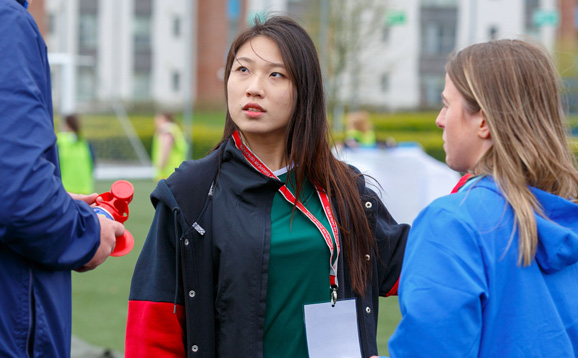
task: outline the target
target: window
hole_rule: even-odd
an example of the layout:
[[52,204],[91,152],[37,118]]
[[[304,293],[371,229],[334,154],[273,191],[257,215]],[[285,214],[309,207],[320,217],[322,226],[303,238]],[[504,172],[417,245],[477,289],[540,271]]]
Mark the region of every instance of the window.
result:
[[534,22],[534,14],[540,7],[540,0],[525,0],[525,30],[527,34],[535,35],[537,36],[539,32],[539,29]]
[[146,71],[135,71],[133,79],[133,99],[136,101],[145,101],[150,100],[151,86],[151,77],[150,72]]
[[457,5],[458,0],[421,0],[421,4],[422,6],[431,7],[456,7]]
[[79,47],[80,50],[96,50],[98,41],[98,23],[96,14],[92,13],[84,13],[79,16],[79,31],[78,35]]
[[135,50],[151,49],[151,19],[149,16],[145,16],[137,15],[134,19],[133,35],[134,45]]
[[172,85],[173,91],[178,92],[180,89],[180,73],[176,71],[175,70],[172,74]]
[[390,37],[391,27],[386,24],[384,24],[382,28],[381,36],[381,40],[383,43],[387,43],[389,41]]
[[95,99],[96,91],[95,93],[96,84],[96,80],[95,75],[93,69],[85,67],[79,67],[77,71],[77,98],[79,102],[88,102]]
[[441,94],[443,91],[445,83],[445,75],[424,75],[422,79],[422,85],[424,96],[424,105],[432,107],[441,105]]
[[382,74],[380,81],[380,87],[382,92],[387,92],[389,91],[390,83],[389,75],[387,74]]
[[455,23],[430,22],[423,25],[422,44],[423,53],[427,55],[447,55],[454,49],[456,40],[456,27]]
[[54,13],[52,12],[50,12],[48,16],[48,31],[50,35],[55,35],[56,33],[56,17]]
[[488,31],[488,36],[490,40],[494,40],[498,38],[498,30],[497,26],[493,25],[492,27],[491,25]]
[[173,36],[177,38],[180,37],[181,33],[181,19],[179,16],[175,16],[173,19]]

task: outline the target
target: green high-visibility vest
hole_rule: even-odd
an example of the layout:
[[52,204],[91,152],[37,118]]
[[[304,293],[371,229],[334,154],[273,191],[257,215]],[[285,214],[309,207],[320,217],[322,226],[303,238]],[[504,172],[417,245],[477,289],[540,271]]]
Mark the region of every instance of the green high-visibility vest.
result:
[[162,154],[162,150],[160,141],[160,137],[158,133],[153,137],[152,150],[152,159],[155,172],[155,181],[166,178],[172,174],[177,167],[179,167],[182,162],[186,160],[188,149],[188,144],[184,137],[184,136],[178,125],[174,123],[168,122],[162,130],[170,132],[174,139],[174,143],[169,154],[165,167],[161,167]]
[[372,130],[365,132],[359,130],[353,129],[349,129],[346,133],[346,137],[354,140],[358,143],[360,147],[371,148],[376,146],[376,139],[375,132]]
[[94,184],[93,171],[94,165],[88,142],[84,138],[79,138],[72,132],[62,132],[57,134],[57,143],[62,181],[64,187],[68,192],[82,194],[90,194],[94,192]]

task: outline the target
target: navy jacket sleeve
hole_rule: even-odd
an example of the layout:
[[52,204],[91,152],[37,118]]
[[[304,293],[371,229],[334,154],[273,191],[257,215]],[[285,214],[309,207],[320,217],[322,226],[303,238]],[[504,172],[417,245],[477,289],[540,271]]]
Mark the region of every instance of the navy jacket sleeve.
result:
[[91,208],[84,203],[72,200],[61,184],[55,143],[56,139],[53,122],[50,74],[45,44],[32,17],[17,1],[4,1],[0,7],[0,102],[0,204],[0,244],[6,245],[18,254],[47,267],[55,269],[73,269],[82,266],[92,258],[100,242],[100,227],[96,216]]
[[[379,292],[380,296],[390,296],[398,294],[398,287],[406,243],[410,228],[409,224],[397,223],[389,212],[381,200],[376,199],[377,208],[376,213],[377,219],[374,224],[370,220],[370,225],[374,225],[374,230],[379,258],[381,264],[377,265],[379,282]],[[374,197],[378,195],[373,193]]]
[[407,223],[397,223],[374,190],[367,186],[366,178],[362,176],[357,168],[351,167],[354,172],[358,175],[357,180],[358,189],[360,193],[362,202],[364,206],[370,229],[376,241],[377,258],[378,263],[374,268],[377,279],[377,288],[380,296],[388,296],[397,295],[399,281],[406,243],[410,227]]

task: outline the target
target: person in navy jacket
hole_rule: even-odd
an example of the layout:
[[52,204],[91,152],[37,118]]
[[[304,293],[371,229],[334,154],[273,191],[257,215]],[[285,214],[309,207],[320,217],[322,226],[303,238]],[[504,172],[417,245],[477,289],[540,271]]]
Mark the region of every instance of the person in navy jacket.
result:
[[436,200],[420,213],[415,221],[407,241],[399,289],[402,320],[389,342],[390,357],[578,357],[578,175],[575,155],[568,149],[559,77],[550,55],[541,46],[518,40],[499,40],[473,45],[455,54],[446,66],[446,81],[442,96],[444,105],[435,123],[442,129],[447,164],[457,171],[469,173],[466,183],[455,193]]
[[26,1],[0,0],[0,307],[0,357],[70,357],[71,321],[71,270],[84,271],[93,269],[104,261],[113,250],[116,239],[125,230],[121,224],[97,216],[89,205],[95,201],[97,194],[87,195],[68,194],[61,184],[53,119],[50,76],[46,47],[34,19],[25,9]]

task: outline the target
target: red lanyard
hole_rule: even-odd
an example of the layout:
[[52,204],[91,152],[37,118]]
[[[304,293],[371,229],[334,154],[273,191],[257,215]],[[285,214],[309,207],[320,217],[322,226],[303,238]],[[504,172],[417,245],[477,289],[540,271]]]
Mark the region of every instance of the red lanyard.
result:
[[[337,255],[335,261],[332,263],[334,248],[333,242],[330,233],[308,209],[299,201],[285,184],[279,190],[283,197],[290,203],[296,205],[297,209],[301,211],[318,229],[321,233],[330,251],[330,283],[332,291],[331,298],[334,304],[337,298],[337,264],[340,251],[340,247],[338,237],[338,229],[337,224],[332,212],[330,203],[327,193],[316,183],[315,187],[322,204],[323,209],[331,227],[335,241],[335,247]],[[238,131],[234,131],[233,137],[236,147],[240,150],[249,163],[257,170],[268,177],[278,179],[278,178],[250,149],[245,146],[240,137]]]

